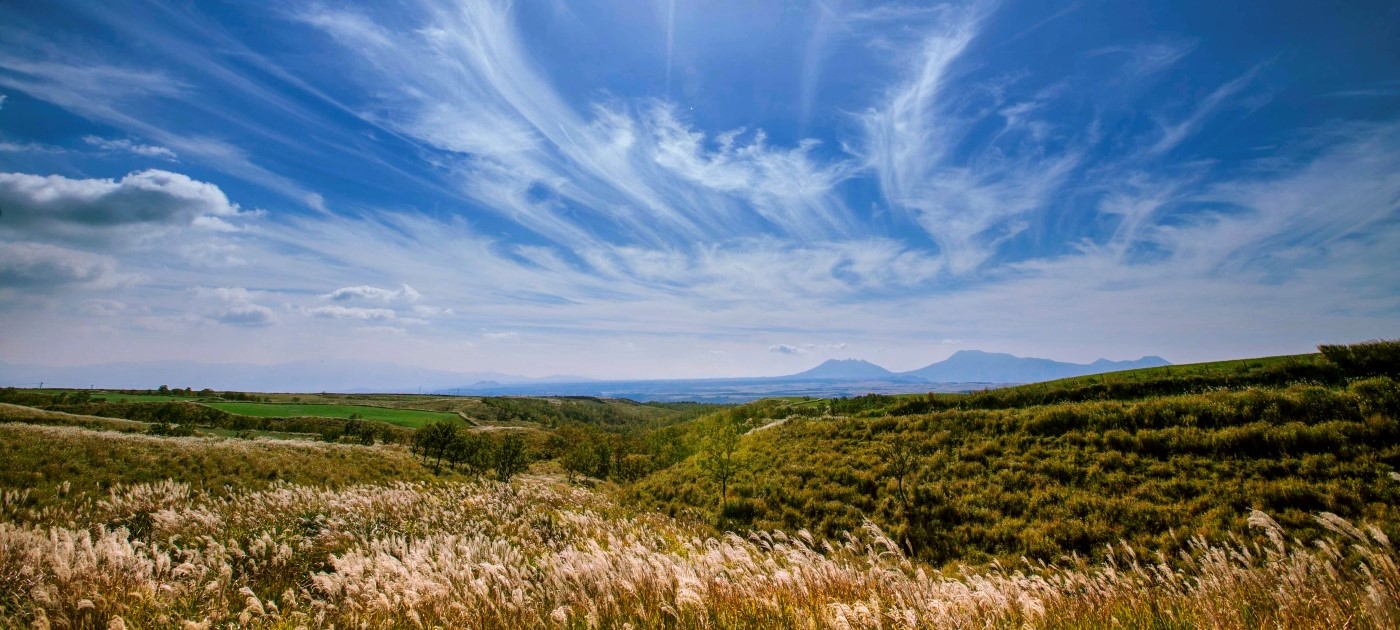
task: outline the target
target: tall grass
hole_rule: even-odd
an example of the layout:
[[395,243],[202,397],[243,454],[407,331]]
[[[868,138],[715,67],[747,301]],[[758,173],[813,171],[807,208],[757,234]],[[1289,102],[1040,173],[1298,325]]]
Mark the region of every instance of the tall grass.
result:
[[1175,564],[1118,550],[1103,564],[996,566],[946,576],[906,558],[896,544],[871,523],[837,541],[814,540],[807,532],[712,536],[662,516],[629,512],[602,496],[549,478],[527,477],[512,483],[401,483],[331,488],[285,484],[219,496],[174,482],[127,485],[44,509],[24,508],[23,491],[6,493],[0,503],[0,626],[50,628],[222,627],[683,628],[1203,627],[1386,628],[1400,624],[1400,575],[1391,543],[1377,529],[1359,528],[1328,514],[1318,519],[1334,536],[1309,545],[1291,540],[1262,512],[1250,516],[1259,536],[1216,547],[1197,539]]
[[195,437],[168,438],[150,435],[86,430],[74,427],[48,426],[0,422],[0,491],[28,489],[27,504],[38,507],[71,501],[69,495],[103,493],[116,482],[133,483],[173,479],[216,493],[226,492],[226,488],[262,488],[280,480],[331,487],[395,480],[427,480],[434,476],[403,448],[394,446],[369,447],[280,440],[255,440]]

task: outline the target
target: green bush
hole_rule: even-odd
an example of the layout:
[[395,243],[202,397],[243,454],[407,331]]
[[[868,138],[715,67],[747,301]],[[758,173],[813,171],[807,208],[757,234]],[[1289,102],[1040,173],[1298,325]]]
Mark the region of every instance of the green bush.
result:
[[1391,418],[1400,418],[1400,383],[1390,377],[1376,377],[1354,382],[1349,386],[1348,390],[1359,398],[1361,412],[1367,415],[1378,414],[1387,416]]
[[1343,372],[1352,377],[1385,376],[1400,376],[1400,340],[1375,340],[1361,343],[1345,345],[1320,345],[1318,349],[1326,359],[1339,367]]

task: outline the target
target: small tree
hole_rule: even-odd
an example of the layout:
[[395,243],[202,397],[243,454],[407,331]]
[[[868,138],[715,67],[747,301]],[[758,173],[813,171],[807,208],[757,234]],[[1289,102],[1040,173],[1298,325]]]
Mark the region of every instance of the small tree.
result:
[[720,484],[721,490],[720,502],[721,510],[727,499],[727,491],[728,483],[740,469],[742,465],[741,459],[736,453],[740,435],[738,423],[726,418],[719,418],[704,431],[701,443],[699,466],[708,476]]
[[425,462],[430,459],[434,460],[434,474],[439,473],[442,460],[452,447],[457,438],[458,431],[455,425],[445,422],[435,422],[422,427],[415,436],[416,448],[424,458]]
[[896,480],[897,497],[901,505],[907,512],[909,508],[908,498],[905,487],[906,478],[914,474],[920,468],[922,451],[916,446],[912,445],[902,436],[895,436],[884,444],[880,451],[884,464],[884,474]]
[[454,469],[465,469],[474,476],[479,476],[489,465],[489,457],[488,446],[481,436],[468,430],[458,429],[448,450],[447,456]]
[[511,433],[504,436],[497,445],[494,451],[494,463],[497,479],[502,482],[507,482],[514,476],[524,471],[528,464],[527,456],[523,440],[517,434]]
[[568,479],[571,483],[577,475],[587,475],[596,468],[596,452],[590,443],[581,441],[567,448],[561,458],[561,464],[568,475]]

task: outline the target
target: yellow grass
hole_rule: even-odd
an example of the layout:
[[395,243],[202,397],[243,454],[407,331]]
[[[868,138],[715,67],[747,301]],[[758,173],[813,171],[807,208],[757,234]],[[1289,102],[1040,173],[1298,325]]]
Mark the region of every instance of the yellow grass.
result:
[[[200,491],[177,481],[128,485],[40,508],[28,507],[22,491],[5,492],[0,503],[0,627],[79,628],[298,628],[924,628],[1043,627],[1390,628],[1400,624],[1400,576],[1391,544],[1378,530],[1358,527],[1327,514],[1318,519],[1335,537],[1312,545],[1293,542],[1262,512],[1250,516],[1258,541],[1211,547],[1199,541],[1175,564],[1121,552],[1102,565],[998,567],[946,576],[906,559],[898,545],[871,524],[839,541],[819,541],[804,533],[712,536],[659,515],[631,512],[605,497],[550,477],[526,476],[509,485],[489,482],[363,484],[340,488],[280,483],[259,490]],[[36,427],[43,436],[60,440],[76,429]],[[175,440],[189,449],[221,443],[187,439]],[[114,435],[110,445],[158,438]],[[252,457],[269,442],[242,445]],[[281,448],[335,449],[325,445],[277,445]]]

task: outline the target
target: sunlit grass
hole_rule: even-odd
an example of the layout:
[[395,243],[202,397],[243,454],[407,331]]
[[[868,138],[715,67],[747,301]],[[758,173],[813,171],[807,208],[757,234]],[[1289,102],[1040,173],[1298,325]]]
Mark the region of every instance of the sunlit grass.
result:
[[491,482],[405,483],[328,488],[287,484],[217,496],[172,481],[123,487],[38,510],[24,507],[24,491],[4,493],[0,515],[0,624],[16,627],[471,628],[1009,628],[1039,627],[1390,628],[1400,621],[1400,578],[1392,545],[1377,529],[1356,527],[1328,514],[1318,519],[1333,535],[1313,545],[1293,542],[1262,512],[1249,518],[1260,540],[1213,547],[1197,540],[1174,565],[1121,550],[1104,564],[997,566],[945,576],[906,558],[896,543],[871,524],[834,541],[817,540],[804,532],[712,535],[659,516],[626,511],[599,495],[550,478],[529,477],[508,485]]
[[295,417],[304,416],[348,419],[354,415],[366,420],[384,422],[401,426],[416,428],[434,421],[456,420],[456,414],[448,413],[372,406],[319,404],[230,402],[205,402],[201,404],[230,413],[258,417]]

